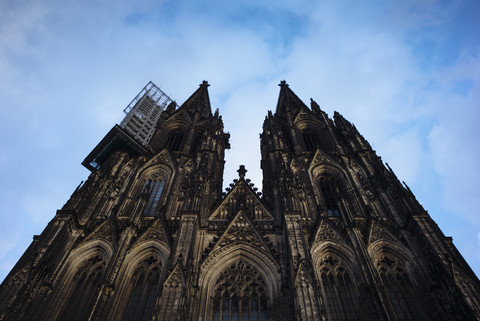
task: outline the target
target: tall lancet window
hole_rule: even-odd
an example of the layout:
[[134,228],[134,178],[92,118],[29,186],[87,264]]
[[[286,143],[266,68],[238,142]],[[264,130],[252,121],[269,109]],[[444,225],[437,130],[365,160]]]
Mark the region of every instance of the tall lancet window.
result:
[[382,255],[377,262],[377,268],[381,277],[385,290],[396,313],[399,321],[414,320],[418,320],[423,319],[420,308],[417,303],[415,292],[413,291],[414,287],[402,263],[393,257]]
[[321,193],[323,198],[324,204],[325,209],[328,215],[332,217],[336,217],[340,216],[340,210],[339,206],[340,196],[340,190],[339,185],[337,181],[333,175],[327,173],[323,173],[319,178],[319,185]]
[[304,130],[302,134],[306,150],[309,151],[315,151],[318,144],[316,136],[311,130]]
[[159,293],[162,268],[160,260],[156,256],[152,255],[142,261],[133,274],[130,285],[131,287],[130,294],[123,320],[124,321],[147,321],[151,320],[151,315],[155,306],[156,299]]
[[342,264],[338,258],[332,256],[328,256],[323,259],[319,268],[322,294],[325,302],[329,321],[353,321],[360,320],[358,302],[354,290],[354,285],[351,279],[349,272]]
[[266,288],[264,280],[261,274],[251,265],[243,260],[239,260],[228,267],[220,276],[215,287],[213,302],[214,306],[213,311],[213,321],[267,321],[267,303]]
[[74,287],[71,293],[68,301],[64,308],[59,320],[68,320],[74,321],[87,320],[95,303],[98,293],[99,287],[105,268],[105,262],[102,255],[98,254],[86,260],[76,273],[73,280]]
[[146,206],[142,216],[153,217],[160,201],[160,198],[162,194],[165,183],[165,179],[160,177],[155,178],[147,180],[144,187],[144,192],[150,195]]
[[178,129],[171,132],[168,137],[166,145],[172,151],[180,151],[181,149],[181,145],[183,137],[183,131],[179,129]]

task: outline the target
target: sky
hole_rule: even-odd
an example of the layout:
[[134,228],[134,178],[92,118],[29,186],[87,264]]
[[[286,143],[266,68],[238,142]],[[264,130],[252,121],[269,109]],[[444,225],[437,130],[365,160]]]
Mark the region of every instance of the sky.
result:
[[112,127],[123,119],[123,110],[150,79],[173,99],[182,104],[204,79],[210,82],[209,92],[212,106],[219,109],[231,138],[231,148],[226,154],[225,187],[235,178],[239,164],[245,164],[248,177],[261,189],[259,134],[268,110],[275,110],[281,80],[286,80],[292,90],[306,103],[312,98],[332,117],[334,109],[352,122],[382,158],[409,187],[445,234],[450,237],[478,276],[480,272],[480,125],[480,19],[480,0],[439,0],[296,1],[237,1],[71,0],[0,0],[0,281],[4,278],[31,242],[34,234],[38,236],[89,172],[80,163]]

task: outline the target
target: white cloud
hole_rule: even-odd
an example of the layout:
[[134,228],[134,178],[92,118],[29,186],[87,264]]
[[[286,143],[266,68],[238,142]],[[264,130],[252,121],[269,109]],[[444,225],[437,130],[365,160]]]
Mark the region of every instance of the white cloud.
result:
[[[312,97],[332,116],[334,108],[355,124],[361,133],[396,171],[400,179],[424,193],[427,200],[442,195],[441,203],[454,214],[476,224],[480,205],[472,193],[479,190],[478,161],[480,154],[478,140],[479,63],[478,50],[465,43],[457,62],[447,66],[438,65],[437,55],[429,61],[418,55],[424,43],[442,44],[447,36],[442,30],[449,27],[461,7],[457,1],[447,5],[436,1],[371,2],[361,3],[346,1],[320,3],[281,1],[263,3],[218,1],[213,3],[181,1],[160,2],[152,1],[53,2],[35,1],[0,5],[0,97],[4,106],[0,110],[0,134],[10,139],[2,141],[2,176],[0,192],[8,190],[14,195],[25,194],[19,182],[33,177],[42,190],[31,187],[29,200],[20,214],[15,201],[2,197],[0,225],[16,225],[19,239],[27,239],[44,228],[44,223],[24,229],[21,221],[26,217],[50,218],[87,173],[79,164],[115,122],[119,122],[124,108],[148,80],[152,80],[177,101],[185,101],[203,79],[209,80],[213,108],[219,107],[225,122],[225,130],[231,133],[232,150],[227,152],[225,186],[235,177],[239,163],[247,165],[247,175],[261,188],[259,135],[267,109],[274,110],[278,93],[277,83],[284,78],[305,103]],[[9,256],[14,245],[0,242],[0,260],[14,262]],[[480,257],[471,255],[476,271],[480,271]],[[468,236],[475,239],[476,233],[469,231]],[[434,207],[440,212],[445,214],[446,209]],[[59,193],[56,186],[66,190]]]

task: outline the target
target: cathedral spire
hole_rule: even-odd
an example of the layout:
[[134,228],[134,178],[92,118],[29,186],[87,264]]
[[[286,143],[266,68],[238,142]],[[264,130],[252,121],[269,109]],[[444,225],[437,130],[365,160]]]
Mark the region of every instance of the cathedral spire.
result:
[[286,113],[291,112],[296,115],[302,107],[308,109],[308,108],[300,99],[289,87],[285,80],[282,80],[279,85],[281,87],[279,96],[276,109],[276,115],[282,115]]
[[208,116],[212,114],[211,110],[211,106],[208,91],[209,86],[208,81],[204,80],[199,86],[199,88],[185,101],[181,107],[185,108],[187,110],[192,113],[199,112],[203,116]]

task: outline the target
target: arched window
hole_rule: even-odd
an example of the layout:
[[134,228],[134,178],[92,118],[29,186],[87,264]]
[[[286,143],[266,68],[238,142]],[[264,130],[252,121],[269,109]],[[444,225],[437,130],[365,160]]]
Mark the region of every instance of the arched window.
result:
[[143,192],[150,195],[147,204],[142,216],[153,217],[157,208],[165,184],[165,180],[159,177],[155,179],[149,179],[145,184]]
[[324,204],[325,209],[328,215],[332,217],[336,217],[340,216],[340,211],[338,203],[340,199],[340,190],[339,185],[337,181],[333,175],[327,173],[323,173],[319,178],[319,187],[323,198]]
[[354,290],[354,285],[347,269],[343,266],[338,258],[331,256],[327,256],[322,260],[319,268],[322,294],[325,302],[329,321],[353,321],[360,320],[359,313],[359,308],[356,296]]
[[68,301],[64,308],[59,320],[70,320],[74,321],[87,320],[93,308],[98,290],[105,268],[105,262],[102,255],[98,254],[86,260],[76,273],[73,281],[74,287],[71,293]]
[[253,321],[251,320],[263,321],[267,321],[267,302],[265,282],[261,274],[251,265],[243,260],[239,260],[231,265],[221,273],[214,290],[214,298],[213,321]]
[[309,151],[315,151],[317,147],[318,144],[316,135],[310,130],[304,130],[302,134],[306,150]]
[[414,320],[422,319],[422,315],[416,300],[416,297],[413,286],[405,269],[400,261],[386,255],[382,255],[377,262],[377,267],[386,292],[395,311],[399,321]]
[[142,261],[133,274],[131,281],[131,289],[129,298],[123,319],[125,321],[149,321],[154,308],[156,299],[160,288],[161,275],[162,269],[161,263],[157,256],[151,255]]
[[178,129],[171,132],[168,137],[166,145],[172,151],[180,151],[181,149],[181,145],[183,137],[183,131],[179,129]]

